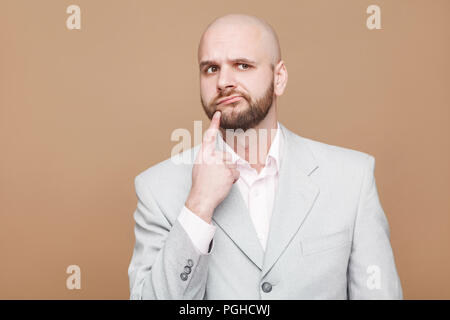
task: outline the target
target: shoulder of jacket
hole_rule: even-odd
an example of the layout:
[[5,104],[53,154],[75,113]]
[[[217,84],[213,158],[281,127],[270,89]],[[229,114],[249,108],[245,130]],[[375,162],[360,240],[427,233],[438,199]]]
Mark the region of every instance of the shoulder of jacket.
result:
[[306,145],[313,155],[320,167],[332,165],[334,167],[338,166],[342,168],[347,167],[355,168],[356,167],[366,167],[374,162],[375,160],[374,156],[368,153],[354,149],[330,144],[302,136],[288,130],[288,134],[295,140],[299,143]]
[[176,179],[183,178],[187,174],[191,174],[193,164],[198,151],[201,145],[198,145],[172,156],[169,158],[159,162],[141,172],[135,177],[135,181],[141,181],[147,184],[151,183],[154,184],[163,183],[167,181],[173,183]]

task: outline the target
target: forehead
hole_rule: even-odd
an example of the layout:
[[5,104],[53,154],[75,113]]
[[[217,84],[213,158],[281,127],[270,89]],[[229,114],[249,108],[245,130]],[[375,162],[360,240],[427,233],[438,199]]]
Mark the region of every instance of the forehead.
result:
[[222,26],[207,30],[203,36],[198,55],[199,61],[212,60],[220,62],[240,57],[256,61],[261,61],[264,57],[264,50],[262,46],[262,32],[258,28],[250,26],[229,25],[227,26]]

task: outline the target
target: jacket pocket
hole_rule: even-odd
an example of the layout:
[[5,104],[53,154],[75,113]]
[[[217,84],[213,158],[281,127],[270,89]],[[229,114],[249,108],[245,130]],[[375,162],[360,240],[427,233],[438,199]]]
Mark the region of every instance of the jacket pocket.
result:
[[301,242],[302,254],[306,256],[312,254],[347,245],[351,243],[350,229],[347,229],[333,233],[319,236],[307,237],[302,239]]

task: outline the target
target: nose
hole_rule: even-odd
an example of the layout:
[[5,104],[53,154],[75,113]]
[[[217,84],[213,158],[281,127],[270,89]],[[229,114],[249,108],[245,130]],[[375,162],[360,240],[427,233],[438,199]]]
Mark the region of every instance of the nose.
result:
[[219,72],[219,74],[217,82],[217,90],[220,92],[228,91],[232,91],[236,86],[233,71],[226,67],[223,67]]

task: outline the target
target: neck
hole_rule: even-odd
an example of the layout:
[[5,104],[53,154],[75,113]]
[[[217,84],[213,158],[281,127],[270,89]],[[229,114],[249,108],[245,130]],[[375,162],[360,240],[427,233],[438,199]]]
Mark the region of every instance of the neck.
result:
[[241,132],[234,132],[232,129],[227,131],[221,128],[222,136],[225,137],[225,141],[241,158],[246,160],[249,164],[259,172],[264,168],[267,156],[276,133],[277,125],[276,106],[272,106],[267,115],[259,124],[243,133]]

